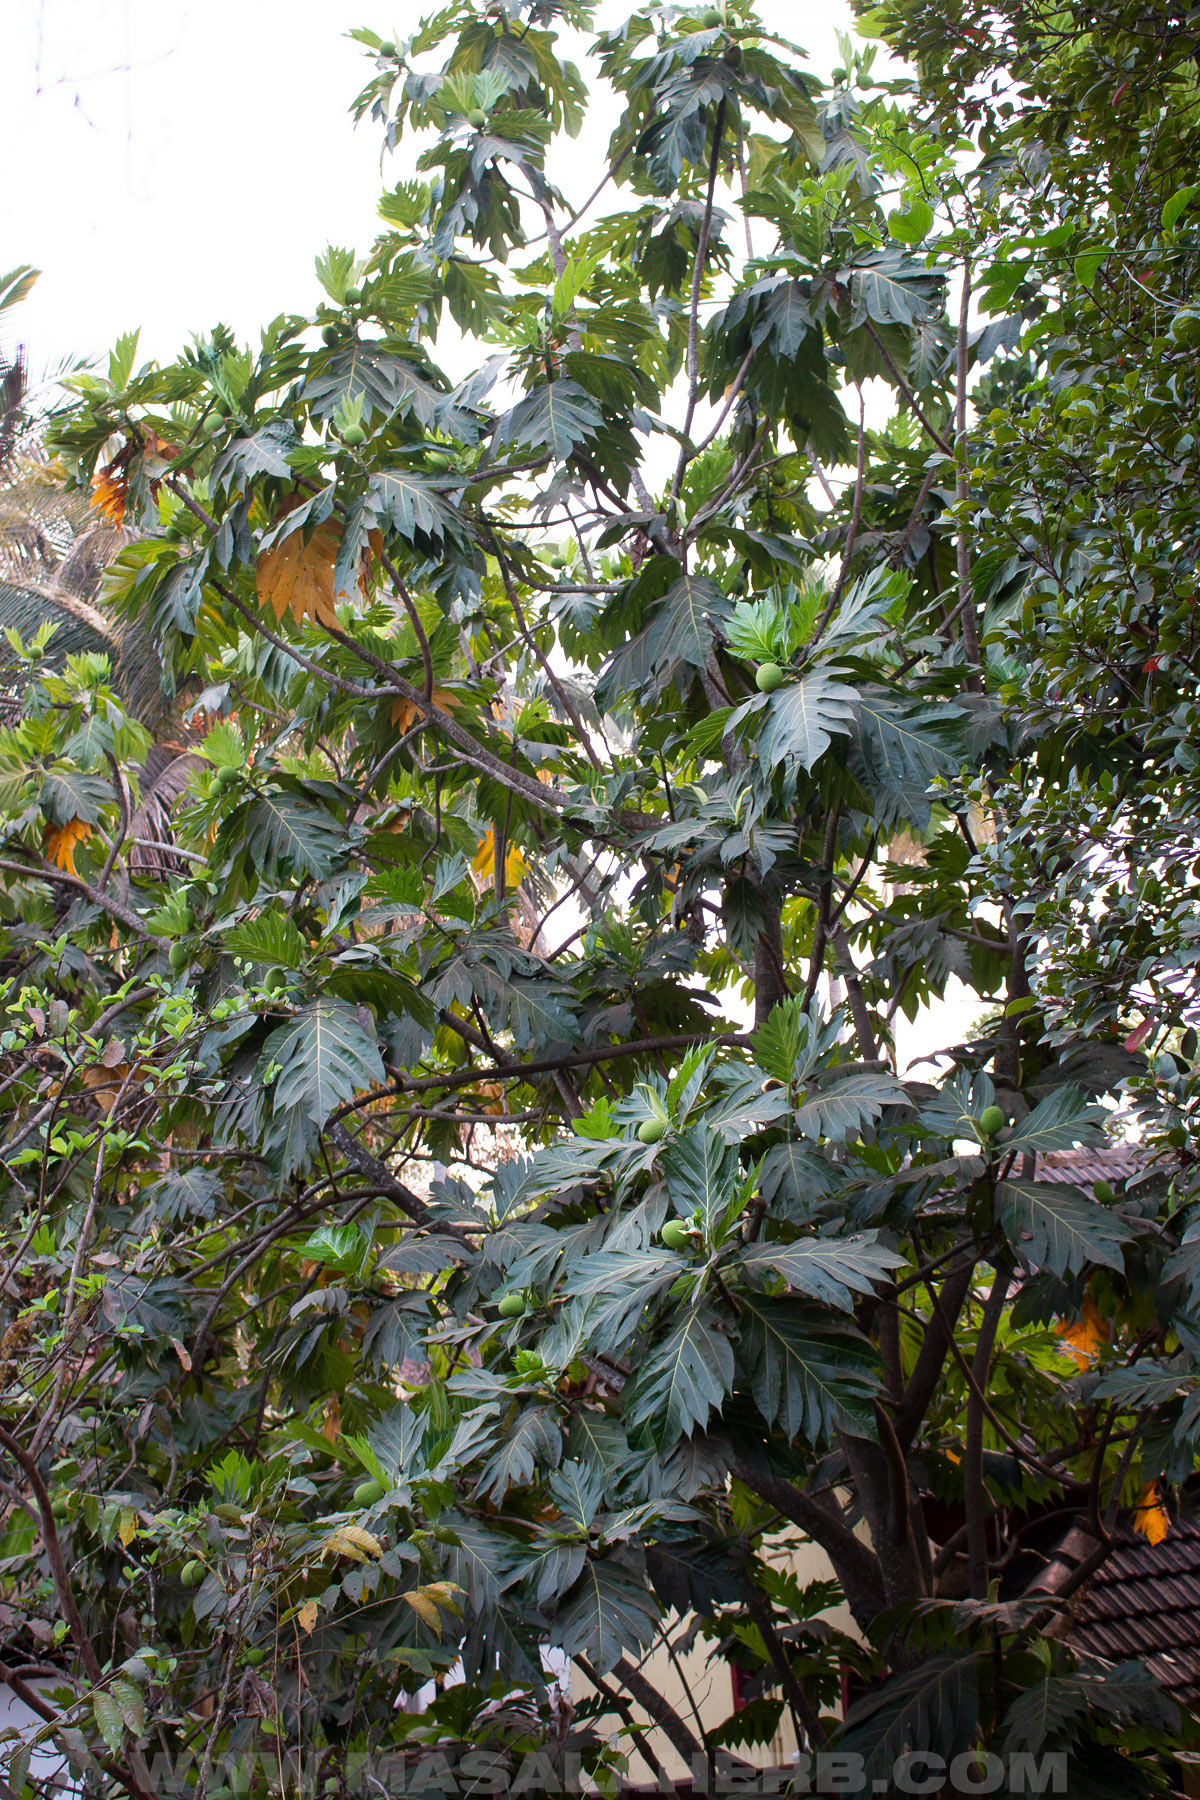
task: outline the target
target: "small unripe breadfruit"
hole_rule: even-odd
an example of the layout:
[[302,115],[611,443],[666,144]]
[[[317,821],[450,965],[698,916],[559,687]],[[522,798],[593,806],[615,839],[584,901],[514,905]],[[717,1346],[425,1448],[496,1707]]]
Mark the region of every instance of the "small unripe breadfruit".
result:
[[662,1120],[655,1118],[646,1121],[639,1127],[637,1135],[642,1144],[650,1145],[658,1143],[665,1136],[666,1126]]
[[1192,308],[1182,308],[1174,315],[1168,330],[1168,335],[1173,342],[1181,346],[1190,347],[1200,343],[1200,311]]
[[475,129],[480,129],[487,124],[487,114],[480,108],[471,108],[466,115],[467,121]]
[[1093,1193],[1096,1200],[1104,1205],[1110,1203],[1114,1197],[1114,1190],[1112,1186],[1107,1180],[1099,1179],[1093,1184]]
[[673,1218],[667,1221],[662,1228],[661,1237],[664,1244],[674,1250],[681,1250],[687,1247],[690,1242],[690,1233],[682,1220]]
[[349,447],[358,447],[366,441],[366,434],[361,426],[348,426],[342,433],[343,442]]
[[362,302],[363,298],[363,289],[357,285],[348,287],[345,291],[344,298],[346,304],[351,305],[356,305]]
[[768,662],[759,667],[756,677],[756,684],[760,692],[768,694],[777,690],[784,682],[784,672],[778,663]]
[[979,1123],[981,1131],[988,1136],[993,1136],[1003,1128],[1006,1122],[1005,1115],[1000,1107],[994,1104],[986,1107],[980,1117]]
[[508,1318],[514,1318],[523,1315],[526,1309],[525,1297],[519,1292],[505,1294],[498,1303],[498,1311],[501,1317]]
[[373,1479],[369,1479],[358,1484],[354,1491],[353,1497],[355,1505],[362,1507],[367,1507],[374,1504],[382,1498],[386,1490],[381,1483]]
[[186,1588],[196,1588],[204,1577],[204,1565],[199,1559],[189,1559],[183,1566],[180,1573],[181,1584]]

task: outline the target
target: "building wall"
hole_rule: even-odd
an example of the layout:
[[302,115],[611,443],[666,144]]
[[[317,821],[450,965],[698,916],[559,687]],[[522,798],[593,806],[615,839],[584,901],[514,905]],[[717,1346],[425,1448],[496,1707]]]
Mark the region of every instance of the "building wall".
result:
[[[735,1708],[729,1667],[722,1661],[709,1662],[710,1645],[700,1642],[673,1656],[661,1642],[638,1665],[650,1683],[675,1710],[698,1739],[723,1722]],[[794,1536],[780,1541],[773,1554],[781,1566],[794,1573],[801,1584],[833,1578],[833,1569],[823,1550],[808,1542],[797,1543]],[[785,1709],[777,1736],[768,1744],[733,1752],[760,1767],[785,1767],[799,1751],[789,1714]],[[658,1777],[636,1749],[618,1716],[610,1711],[597,1721],[597,1729],[629,1756],[629,1779],[632,1784],[653,1786]],[[686,1764],[660,1727],[654,1726],[643,1709],[635,1704],[630,1708],[635,1724],[645,1733],[650,1749],[673,1781],[689,1775]],[[576,1668],[571,1675],[571,1700],[576,1705],[596,1691]],[[833,1626],[852,1635],[859,1635],[844,1604],[825,1616]],[[665,1636],[672,1642],[684,1635],[686,1623],[673,1614],[666,1622]]]

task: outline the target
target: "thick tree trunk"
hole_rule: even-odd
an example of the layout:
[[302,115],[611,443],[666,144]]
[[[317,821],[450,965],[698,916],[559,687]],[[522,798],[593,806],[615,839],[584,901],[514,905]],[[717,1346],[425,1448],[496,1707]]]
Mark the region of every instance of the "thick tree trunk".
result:
[[762,1025],[775,1005],[788,994],[788,989],[784,965],[780,905],[775,901],[766,899],[767,915],[764,927],[755,944],[754,965],[755,995],[755,1028]]

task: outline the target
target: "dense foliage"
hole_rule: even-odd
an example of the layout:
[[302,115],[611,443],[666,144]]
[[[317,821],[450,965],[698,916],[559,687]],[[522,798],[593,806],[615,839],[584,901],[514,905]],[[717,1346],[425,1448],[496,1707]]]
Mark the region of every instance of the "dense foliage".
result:
[[[363,1757],[464,1740],[514,1767],[532,1746],[611,1781],[617,1760],[589,1705],[566,1713],[542,1676],[546,1648],[573,1659],[654,1770],[647,1718],[685,1758],[767,1744],[786,1710],[800,1742],[860,1753],[869,1792],[901,1750],[1069,1749],[1078,1793],[1167,1792],[1179,1710],[1138,1667],[1111,1670],[1075,1652],[1057,1622],[1135,1500],[1158,1521],[1192,1474],[1200,1372],[1189,1186],[1194,926],[1196,530],[1195,33],[1183,10],[1113,0],[1087,11],[888,0],[864,21],[916,64],[920,79],[880,84],[858,49],[826,87],[746,9],[652,7],[594,40],[595,71],[620,100],[605,178],[590,197],[559,192],[554,148],[590,101],[555,34],[590,22],[582,5],[453,5],[402,45],[358,33],[373,67],[357,113],[426,147],[379,207],[385,228],[367,255],[328,249],[315,313],[277,318],[249,348],[218,327],[164,368],[124,341],[54,425],[62,466],[128,536],[99,597],[111,627],[155,642],[164,690],[151,705],[114,656],[27,631],[9,638],[22,693],[0,734],[5,1022],[1,1036],[5,1645],[11,1682],[97,1789],[146,1799],[192,1759],[199,1793],[355,1787]],[[706,1739],[640,1672],[643,1650],[688,1632],[738,1669],[749,1703]],[[1110,1101],[1139,1106],[1157,1160],[1128,1192],[1039,1182],[1039,1156],[1102,1142]],[[971,1039],[918,1080],[896,1069],[894,1032],[956,978],[978,999]],[[1082,1525],[1093,1549],[1057,1594],[1040,1591],[1046,1520]],[[796,1529],[825,1550],[837,1581],[803,1588],[766,1551]],[[842,1669],[875,1684],[840,1723]],[[462,1660],[423,1712],[396,1705]],[[844,1596],[856,1638],[822,1617]]]

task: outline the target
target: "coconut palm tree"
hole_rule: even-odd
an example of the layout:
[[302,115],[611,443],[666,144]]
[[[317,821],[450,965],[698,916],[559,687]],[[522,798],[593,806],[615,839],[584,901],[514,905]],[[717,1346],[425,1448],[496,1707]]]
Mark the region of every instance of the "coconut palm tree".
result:
[[[135,537],[123,522],[69,489],[57,462],[44,448],[47,408],[38,400],[66,370],[49,375],[32,389],[24,345],[7,348],[0,340],[0,632],[15,631],[25,643],[48,624],[55,627],[46,648],[46,664],[60,668],[70,655],[91,651],[109,657],[112,686],[127,709],[156,739],[139,773],[140,802],[129,823],[129,837],[149,846],[171,842],[170,816],[195,766],[177,704],[163,689],[161,660],[152,636],[137,623],[119,620],[97,602],[102,578],[114,555]],[[13,721],[19,713],[28,671],[0,638],[0,718]],[[0,276],[0,316],[19,306],[38,278],[27,264]],[[131,855],[130,874],[160,878],[175,866],[169,852],[142,847]]]

